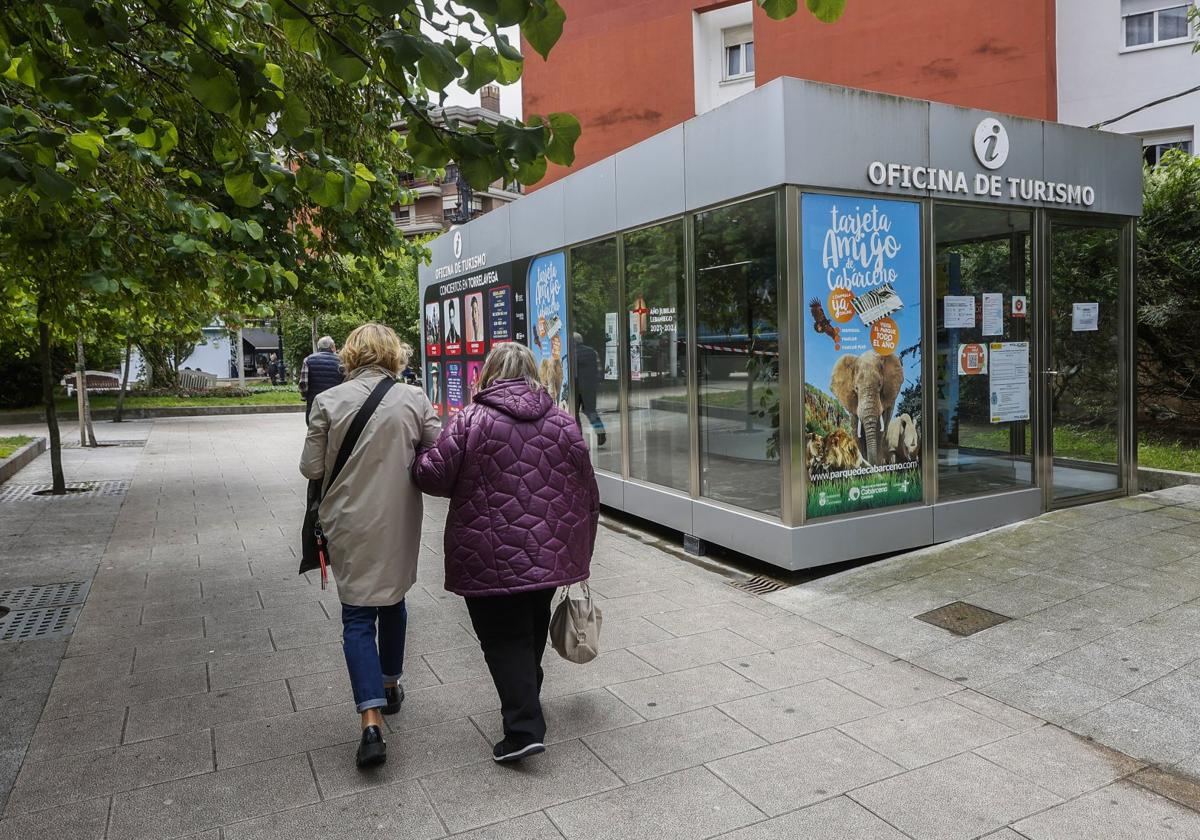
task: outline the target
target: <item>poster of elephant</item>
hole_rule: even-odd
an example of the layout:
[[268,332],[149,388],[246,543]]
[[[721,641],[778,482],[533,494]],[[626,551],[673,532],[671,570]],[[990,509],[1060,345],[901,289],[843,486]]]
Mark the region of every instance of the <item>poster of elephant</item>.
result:
[[921,271],[920,204],[856,196],[805,193],[801,198],[803,267],[804,337],[806,464],[809,482],[806,515],[815,518],[921,501]]

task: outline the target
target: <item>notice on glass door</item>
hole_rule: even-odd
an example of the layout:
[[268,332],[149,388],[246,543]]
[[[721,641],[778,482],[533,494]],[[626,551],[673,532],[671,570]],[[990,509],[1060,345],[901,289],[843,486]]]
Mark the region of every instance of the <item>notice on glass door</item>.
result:
[[990,416],[992,424],[1028,420],[1030,416],[1030,367],[1028,342],[995,342],[990,344]]
[[976,304],[974,296],[967,296],[945,295],[944,299],[944,325],[945,329],[966,328],[974,328],[976,321]]
[[1083,331],[1098,331],[1098,312],[1099,306],[1098,302],[1091,302],[1081,303],[1077,302],[1073,304],[1072,319],[1072,331],[1076,332]]
[[992,336],[1003,335],[1003,324],[1004,296],[1000,293],[983,293],[982,298],[982,326],[981,335],[986,336]]

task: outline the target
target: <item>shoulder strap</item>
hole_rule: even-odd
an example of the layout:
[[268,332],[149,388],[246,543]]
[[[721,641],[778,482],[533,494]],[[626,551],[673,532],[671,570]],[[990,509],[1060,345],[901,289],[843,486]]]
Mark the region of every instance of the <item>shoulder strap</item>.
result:
[[385,376],[374,388],[358,411],[339,449],[333,469],[322,493],[322,497],[333,484],[352,453],[366,424],[383,398],[396,382],[389,376]]

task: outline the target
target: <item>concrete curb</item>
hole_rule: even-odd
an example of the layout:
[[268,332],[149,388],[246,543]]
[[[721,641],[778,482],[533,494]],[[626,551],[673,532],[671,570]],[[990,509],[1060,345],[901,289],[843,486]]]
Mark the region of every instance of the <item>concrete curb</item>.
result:
[[1194,473],[1148,468],[1138,468],[1138,488],[1140,492],[1149,492],[1177,486],[1200,484],[1200,473]]
[[[193,417],[304,412],[306,407],[303,401],[296,404],[267,405],[191,406],[128,409],[124,410],[124,420],[141,420],[177,417]],[[44,412],[32,410],[27,412],[19,412],[0,414],[0,425],[15,425],[45,422]],[[115,409],[106,408],[92,411],[93,420],[111,420],[115,414]],[[59,423],[77,422],[76,414],[59,413]]]
[[7,458],[0,461],[0,484],[4,483],[46,450],[47,446],[47,439],[43,437],[37,437],[32,440]]

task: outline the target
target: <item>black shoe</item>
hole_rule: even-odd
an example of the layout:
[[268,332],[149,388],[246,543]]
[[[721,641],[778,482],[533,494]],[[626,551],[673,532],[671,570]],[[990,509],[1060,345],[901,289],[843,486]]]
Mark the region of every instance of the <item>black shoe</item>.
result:
[[606,445],[607,439],[607,434],[601,431],[598,435],[598,446],[602,447]]
[[493,750],[494,761],[498,763],[513,763],[518,762],[529,756],[544,752],[546,747],[540,742],[534,742],[522,746],[511,743],[506,739],[495,744]]
[[394,687],[385,687],[384,691],[387,704],[382,710],[383,714],[390,715],[397,713],[400,709],[405,697],[405,694],[402,686],[398,684]]
[[363,769],[383,764],[386,760],[386,745],[379,727],[373,725],[365,728],[362,733],[361,741],[356,754],[356,764],[359,769]]

